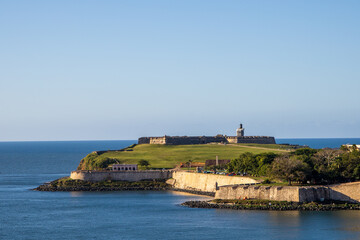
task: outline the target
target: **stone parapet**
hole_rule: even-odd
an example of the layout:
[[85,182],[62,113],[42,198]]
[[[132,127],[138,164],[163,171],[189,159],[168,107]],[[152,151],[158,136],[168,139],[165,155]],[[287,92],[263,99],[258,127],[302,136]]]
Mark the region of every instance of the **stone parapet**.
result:
[[229,136],[219,135],[217,136],[174,136],[152,137],[142,137],[138,139],[138,144],[156,144],[179,145],[202,144],[215,143],[246,143],[269,144],[276,144],[275,138],[268,136],[239,136],[241,137],[233,136]]
[[241,199],[245,198],[280,201],[305,202],[332,200],[356,203],[360,203],[360,182],[356,182],[352,183],[348,183],[325,186],[262,186],[240,185],[219,186],[219,189],[216,191],[215,198],[220,199]]
[[227,176],[216,174],[210,174],[198,173],[182,171],[174,171],[172,175],[172,179],[168,182],[174,187],[179,189],[183,189],[195,191],[212,192],[216,192],[217,188],[221,186],[235,184],[255,184],[259,182],[254,179],[248,177],[232,176]]
[[96,182],[99,181],[111,180],[120,181],[137,181],[153,179],[169,179],[172,175],[172,171],[166,170],[147,170],[143,171],[75,171],[71,172],[70,178],[77,180],[92,181]]

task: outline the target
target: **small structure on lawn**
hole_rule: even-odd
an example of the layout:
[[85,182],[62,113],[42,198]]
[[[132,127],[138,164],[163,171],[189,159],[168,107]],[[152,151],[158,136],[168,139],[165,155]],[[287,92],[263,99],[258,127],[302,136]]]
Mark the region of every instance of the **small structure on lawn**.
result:
[[218,166],[223,166],[229,163],[230,163],[231,160],[225,159],[220,159],[216,160],[206,160],[205,163],[205,167]]
[[112,171],[134,171],[138,170],[138,165],[136,164],[113,164],[112,167]]

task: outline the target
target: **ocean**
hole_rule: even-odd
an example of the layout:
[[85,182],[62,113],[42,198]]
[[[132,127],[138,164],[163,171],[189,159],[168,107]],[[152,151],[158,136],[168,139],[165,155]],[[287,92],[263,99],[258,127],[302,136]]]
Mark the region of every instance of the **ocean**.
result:
[[[83,192],[38,192],[30,190],[43,183],[65,176],[77,167],[81,158],[93,151],[99,150],[119,149],[137,142],[133,141],[75,141],[53,142],[0,142],[0,239],[159,239],[360,239],[360,211],[309,212],[289,211],[279,212],[273,211],[242,211],[211,209],[190,209],[180,205],[183,201],[208,199],[208,197],[169,191],[163,192],[140,191],[136,192],[107,192],[103,193]],[[277,139],[277,143],[287,143],[305,145],[315,148],[329,147],[334,148],[346,143],[360,144],[360,138],[354,139]]]

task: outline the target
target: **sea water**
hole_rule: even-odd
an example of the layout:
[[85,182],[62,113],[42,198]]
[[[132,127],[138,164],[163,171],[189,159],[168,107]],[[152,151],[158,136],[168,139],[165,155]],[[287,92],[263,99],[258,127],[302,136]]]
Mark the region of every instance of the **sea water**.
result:
[[[183,201],[209,199],[206,197],[169,191],[165,192],[142,191],[136,192],[39,192],[30,190],[41,184],[64,176],[68,176],[70,171],[75,169],[83,157],[91,151],[100,150],[119,149],[127,146],[137,141],[80,141],[76,142],[0,142],[0,239],[140,239],[360,239],[360,211],[309,212],[291,211],[242,211],[214,209],[191,209],[180,205]],[[295,144],[307,145],[318,148],[323,147],[338,147],[342,144],[349,143],[360,143],[360,139],[304,140],[287,139],[283,142]]]

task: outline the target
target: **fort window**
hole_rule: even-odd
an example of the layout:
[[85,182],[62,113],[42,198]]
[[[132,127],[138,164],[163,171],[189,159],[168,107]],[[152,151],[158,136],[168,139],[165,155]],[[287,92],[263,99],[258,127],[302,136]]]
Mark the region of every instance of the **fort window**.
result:
[[136,164],[113,164],[112,166],[112,170],[114,171],[119,170],[126,171],[131,170],[129,171],[133,170],[134,170],[134,171],[138,169],[138,165]]

